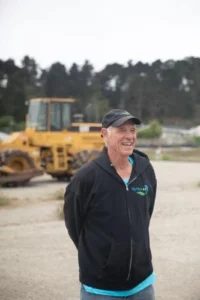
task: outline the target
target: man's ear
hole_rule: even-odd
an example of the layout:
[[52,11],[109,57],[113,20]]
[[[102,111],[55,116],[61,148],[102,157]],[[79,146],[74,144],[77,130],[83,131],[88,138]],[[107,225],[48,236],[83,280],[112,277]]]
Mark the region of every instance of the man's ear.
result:
[[101,128],[101,137],[104,137],[102,138],[106,137],[107,133],[107,129],[105,128]]

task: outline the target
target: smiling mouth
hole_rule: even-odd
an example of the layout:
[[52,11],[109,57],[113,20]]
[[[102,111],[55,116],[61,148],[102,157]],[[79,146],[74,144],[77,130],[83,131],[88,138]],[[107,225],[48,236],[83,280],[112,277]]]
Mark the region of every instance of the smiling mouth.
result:
[[134,145],[132,144],[134,143],[122,143],[123,146],[129,146],[129,147]]

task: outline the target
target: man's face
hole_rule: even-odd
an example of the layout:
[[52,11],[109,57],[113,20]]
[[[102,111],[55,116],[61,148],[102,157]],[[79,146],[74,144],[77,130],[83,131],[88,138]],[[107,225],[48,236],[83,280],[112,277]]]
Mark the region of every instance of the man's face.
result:
[[136,131],[136,127],[134,123],[133,125],[133,121],[129,120],[119,127],[115,128],[116,127],[112,127],[108,129],[102,128],[101,132],[109,150],[112,150],[112,152],[116,152],[116,154],[123,156],[129,156],[133,151],[134,150],[137,136]]

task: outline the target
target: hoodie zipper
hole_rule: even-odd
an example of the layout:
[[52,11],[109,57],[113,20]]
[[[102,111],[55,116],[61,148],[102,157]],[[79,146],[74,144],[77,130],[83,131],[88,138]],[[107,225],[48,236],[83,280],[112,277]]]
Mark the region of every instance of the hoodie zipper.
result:
[[[133,239],[131,237],[131,233],[130,236],[130,242],[131,240],[130,247],[130,254],[129,267],[127,279],[127,281],[130,279],[131,269],[133,257],[133,252],[132,250],[133,246],[132,248],[133,243]],[[133,182],[137,179],[137,176],[135,177],[127,184],[125,184],[126,188],[126,191],[129,191],[128,185]],[[128,216],[129,220],[130,228],[131,226],[131,220],[128,204],[128,200],[127,202]]]
[[133,257],[133,255],[132,251],[133,253],[132,249],[133,241],[131,237],[131,243],[130,245],[131,249],[130,247],[131,253],[129,263],[129,269],[127,279],[127,281],[130,279],[131,269]]
[[130,185],[130,183],[134,182],[137,178],[137,176],[135,177],[127,184],[125,184],[126,188],[126,191],[129,191],[128,185]]

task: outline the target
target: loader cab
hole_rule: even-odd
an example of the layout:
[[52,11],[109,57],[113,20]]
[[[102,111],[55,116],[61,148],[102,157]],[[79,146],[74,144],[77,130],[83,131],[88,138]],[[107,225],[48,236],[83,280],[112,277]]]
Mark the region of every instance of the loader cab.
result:
[[29,101],[29,105],[27,123],[27,128],[35,128],[36,131],[60,131],[69,129],[71,127],[72,119],[72,103],[76,101],[70,98],[65,99],[61,98],[38,98],[36,99],[32,99]]

